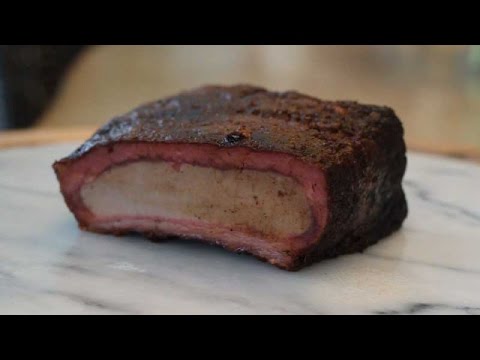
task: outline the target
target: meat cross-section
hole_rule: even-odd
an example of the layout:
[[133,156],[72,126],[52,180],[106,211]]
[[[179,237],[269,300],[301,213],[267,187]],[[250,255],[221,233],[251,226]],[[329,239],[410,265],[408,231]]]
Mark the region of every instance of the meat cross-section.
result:
[[294,92],[277,93],[251,86],[241,85],[229,87],[212,86],[200,88],[142,106],[125,115],[111,120],[70,156],[56,162],[54,166],[65,201],[83,229],[97,232],[118,234],[137,232],[153,237],[175,236],[198,239],[237,252],[246,252],[284,269],[295,270],[320,259],[361,250],[399,228],[407,213],[407,207],[401,184],[406,164],[402,125],[391,109],[352,102],[328,102]]

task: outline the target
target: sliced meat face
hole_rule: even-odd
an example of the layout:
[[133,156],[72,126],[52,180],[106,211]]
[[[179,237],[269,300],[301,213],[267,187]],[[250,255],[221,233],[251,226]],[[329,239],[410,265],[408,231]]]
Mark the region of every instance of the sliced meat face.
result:
[[237,231],[244,230],[248,232],[257,233],[268,238],[276,238],[298,236],[306,232],[312,224],[312,217],[309,204],[301,185],[293,178],[269,171],[230,169],[223,170],[188,164],[180,164],[162,161],[137,161],[108,169],[95,179],[82,187],[81,196],[86,207],[97,217],[146,217],[165,222],[200,222],[206,225],[227,228]]
[[240,147],[224,148],[207,144],[182,144],[120,143],[110,147],[98,147],[77,161],[57,164],[56,169],[67,204],[74,212],[81,227],[87,230],[108,233],[140,232],[153,237],[177,236],[201,239],[238,252],[248,252],[279,266],[287,267],[296,258],[296,254],[308,248],[320,235],[325,225],[328,211],[324,176],[320,170],[294,158],[287,154],[260,152]]

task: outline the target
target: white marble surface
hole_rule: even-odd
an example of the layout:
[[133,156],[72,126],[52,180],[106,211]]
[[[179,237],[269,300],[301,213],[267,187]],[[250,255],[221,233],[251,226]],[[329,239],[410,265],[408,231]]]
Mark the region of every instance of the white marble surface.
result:
[[0,152],[0,313],[55,314],[186,314],[398,314],[480,314],[480,165],[428,155],[410,154],[405,186],[410,212],[402,230],[360,254],[350,255],[322,262],[295,273],[285,272],[247,256],[232,254],[221,249],[191,242],[177,241],[155,244],[138,237],[116,237],[96,235],[80,231],[59,193],[57,183],[50,164],[74,148],[75,144],[4,150]]

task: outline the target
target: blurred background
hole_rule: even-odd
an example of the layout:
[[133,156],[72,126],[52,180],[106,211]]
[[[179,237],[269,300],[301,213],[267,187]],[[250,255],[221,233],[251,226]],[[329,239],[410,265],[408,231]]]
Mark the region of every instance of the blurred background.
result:
[[353,100],[392,107],[404,123],[407,143],[410,148],[480,159],[480,46],[219,46],[97,46],[5,45],[0,47],[0,142],[15,144],[25,133],[11,129],[30,129],[44,137],[84,139],[99,125],[139,104],[204,84],[222,84],[249,83],[280,91],[292,89],[329,100]]

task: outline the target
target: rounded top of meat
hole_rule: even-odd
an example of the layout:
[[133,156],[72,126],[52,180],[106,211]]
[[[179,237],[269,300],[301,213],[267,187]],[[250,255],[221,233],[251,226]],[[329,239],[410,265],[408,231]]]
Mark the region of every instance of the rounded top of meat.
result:
[[384,145],[379,142],[403,141],[403,128],[393,110],[387,107],[360,104],[352,101],[325,101],[293,91],[281,92],[272,92],[262,88],[248,85],[234,86],[207,86],[184,92],[168,98],[145,104],[122,116],[116,117],[102,127],[86,142],[64,161],[80,157],[95,147],[121,142],[207,143],[223,147],[246,147],[261,151],[281,152],[296,156],[307,162],[319,164],[324,168],[337,164],[344,163],[346,158],[352,157],[359,150],[366,155]]

